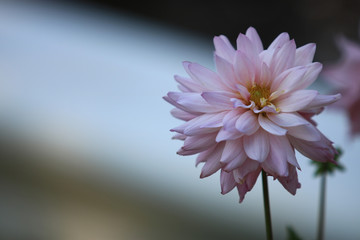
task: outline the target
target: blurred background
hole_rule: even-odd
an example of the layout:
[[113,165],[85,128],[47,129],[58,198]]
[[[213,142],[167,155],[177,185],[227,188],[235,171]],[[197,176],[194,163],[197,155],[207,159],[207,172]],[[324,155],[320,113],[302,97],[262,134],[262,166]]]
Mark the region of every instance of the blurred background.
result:
[[[261,184],[260,180],[240,205],[236,190],[224,196],[220,194],[219,174],[200,180],[200,167],[195,168],[195,156],[181,157],[176,154],[182,143],[171,139],[172,135],[168,130],[181,123],[170,115],[171,106],[161,99],[166,93],[177,89],[173,74],[185,75],[181,62],[185,60],[197,62],[213,70],[213,35],[225,34],[234,43],[238,34],[251,26],[256,28],[266,47],[280,32],[288,32],[299,46],[312,42],[317,43],[316,61],[330,63],[338,60],[339,54],[333,38],[340,34],[359,42],[360,2],[355,0],[283,1],[238,1],[234,2],[156,1],[141,3],[137,1],[0,1],[0,239],[53,239],[57,240],[128,239],[265,239]],[[319,123],[319,129],[345,151],[341,160],[347,170],[329,177],[327,190],[325,239],[360,239],[360,189],[358,184],[360,138],[350,139],[348,123],[344,114],[327,110],[314,119]],[[305,239],[315,239],[320,180],[314,177],[314,169],[309,160],[298,155],[300,165],[299,180],[302,185],[295,196],[290,195],[277,181],[270,181],[270,198],[275,239],[286,239],[286,227],[291,226]],[[312,87],[326,94],[329,89],[320,78]]]

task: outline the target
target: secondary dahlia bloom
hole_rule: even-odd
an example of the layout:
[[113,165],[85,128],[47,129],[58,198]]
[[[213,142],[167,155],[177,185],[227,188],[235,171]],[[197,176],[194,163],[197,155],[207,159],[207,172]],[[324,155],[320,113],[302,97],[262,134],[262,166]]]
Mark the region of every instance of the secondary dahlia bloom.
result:
[[333,106],[341,110],[345,110],[351,125],[351,135],[354,136],[357,134],[360,134],[360,45],[345,38],[346,37],[342,37],[338,39],[337,44],[341,52],[341,59],[336,63],[325,67],[323,74],[324,79],[330,82],[334,86],[336,90],[342,93],[343,96],[344,97]]
[[236,187],[240,197],[240,203],[244,198],[245,194],[252,189],[262,169],[278,180],[291,194],[295,194],[300,185],[298,181],[297,171],[300,167],[295,156],[294,148],[310,159],[323,162],[332,161],[336,152],[329,140],[316,128],[315,123],[311,118],[322,110],[324,106],[336,101],[341,95],[320,95],[316,90],[303,90],[315,81],[322,68],[321,63],[312,63],[315,50],[315,44],[309,44],[296,49],[295,40],[290,40],[288,33],[281,33],[265,51],[256,29],[250,27],[245,34],[240,34],[237,39],[237,51],[233,47],[225,36],[214,37],[215,51],[215,60],[217,72],[212,71],[196,63],[184,62],[184,67],[189,77],[175,76],[175,80],[179,83],[180,92],[170,92],[163,98],[177,108],[172,110],[172,115],[186,122],[170,131],[176,132],[175,139],[184,140],[184,145],[177,153],[181,155],[189,155],[198,154],[196,164],[203,163],[200,178],[207,177],[220,170],[221,194],[227,193]]

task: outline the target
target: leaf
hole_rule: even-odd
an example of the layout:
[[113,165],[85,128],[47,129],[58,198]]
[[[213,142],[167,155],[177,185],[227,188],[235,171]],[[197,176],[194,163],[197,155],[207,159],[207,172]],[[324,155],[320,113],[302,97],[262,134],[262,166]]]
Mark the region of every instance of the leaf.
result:
[[287,240],[301,240],[301,239],[298,235],[293,228],[294,227],[288,226],[287,227]]

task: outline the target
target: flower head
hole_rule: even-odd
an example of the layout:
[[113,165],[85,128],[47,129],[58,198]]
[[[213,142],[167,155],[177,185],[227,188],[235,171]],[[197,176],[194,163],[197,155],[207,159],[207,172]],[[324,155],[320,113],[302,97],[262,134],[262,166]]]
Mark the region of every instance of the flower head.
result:
[[335,87],[337,91],[341,92],[344,97],[333,106],[339,108],[337,109],[345,110],[349,118],[351,125],[351,135],[354,136],[360,133],[360,45],[347,39],[344,37],[339,37],[337,43],[338,46],[341,51],[341,59],[337,63],[330,65],[326,66],[323,73],[324,78],[331,83]]
[[316,128],[315,123],[311,118],[316,114],[320,113],[324,106],[336,101],[341,95],[324,96],[313,90],[304,90],[315,81],[322,68],[320,63],[312,63],[316,45],[310,44],[296,49],[295,41],[289,39],[288,33],[281,33],[265,51],[256,29],[250,27],[245,34],[240,34],[237,39],[237,51],[233,47],[225,36],[214,37],[216,73],[196,63],[184,62],[184,67],[189,77],[175,76],[175,80],[179,83],[180,92],[170,92],[163,98],[176,107],[172,112],[173,116],[186,122],[170,131],[178,133],[173,138],[184,140],[184,145],[177,153],[181,155],[190,155],[197,154],[197,164],[204,163],[201,173],[201,179],[221,170],[220,178],[222,193],[226,194],[237,186],[241,202],[244,198],[245,194],[252,189],[262,169],[279,181],[290,193],[295,194],[299,185],[296,168],[301,169],[296,159],[294,149],[313,160],[322,162],[333,161],[334,155],[336,151],[329,140]]

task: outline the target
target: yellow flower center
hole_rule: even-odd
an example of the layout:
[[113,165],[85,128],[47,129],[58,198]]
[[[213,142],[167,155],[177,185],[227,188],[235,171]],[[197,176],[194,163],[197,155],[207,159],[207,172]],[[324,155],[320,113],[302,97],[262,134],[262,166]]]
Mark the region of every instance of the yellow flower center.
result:
[[268,87],[264,87],[256,85],[253,85],[249,90],[250,96],[250,100],[252,100],[257,106],[261,108],[269,104],[272,104],[268,100],[270,96],[270,90]]

